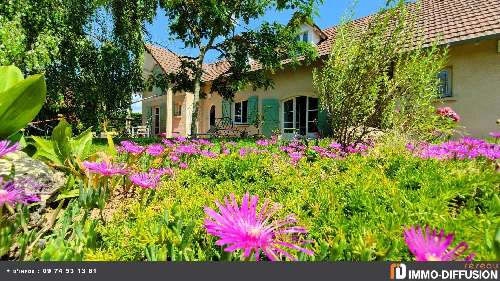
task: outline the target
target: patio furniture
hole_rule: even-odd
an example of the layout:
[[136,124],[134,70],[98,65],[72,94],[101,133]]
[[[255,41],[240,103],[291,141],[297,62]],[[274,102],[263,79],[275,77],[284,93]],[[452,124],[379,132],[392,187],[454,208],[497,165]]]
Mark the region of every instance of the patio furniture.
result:
[[136,127],[132,127],[132,134],[131,134],[133,138],[142,137],[148,137],[150,136],[149,127],[147,126],[134,126]]

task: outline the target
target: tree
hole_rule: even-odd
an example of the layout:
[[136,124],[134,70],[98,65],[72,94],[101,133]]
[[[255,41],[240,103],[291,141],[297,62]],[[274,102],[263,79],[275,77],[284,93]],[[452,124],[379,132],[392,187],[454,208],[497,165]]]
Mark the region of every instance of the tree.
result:
[[[232,98],[236,92],[246,87],[261,88],[270,88],[273,84],[268,75],[283,67],[284,59],[291,65],[299,65],[299,57],[303,57],[308,61],[315,58],[316,54],[315,50],[310,44],[296,41],[297,29],[304,23],[311,23],[315,8],[315,4],[322,0],[278,0],[274,1],[260,0],[233,0],[223,1],[201,0],[194,1],[168,0],[160,0],[160,5],[169,20],[169,29],[171,37],[183,42],[184,47],[196,50],[198,54],[194,57],[182,56],[182,70],[165,78],[173,85],[174,90],[184,90],[194,93],[191,132],[197,132],[196,124],[204,64],[208,52],[215,51],[219,53],[219,59],[224,60],[229,64],[228,70],[213,82],[211,91],[220,93],[224,98]],[[262,17],[270,8],[279,11],[291,11],[293,15],[289,23],[285,25],[274,22],[265,22],[255,29],[251,28],[253,21]],[[259,69],[252,69],[248,59],[259,62]]]
[[446,58],[446,48],[439,48],[436,43],[424,49],[423,41],[414,28],[415,18],[402,1],[398,2],[395,7],[390,7],[395,2],[390,0],[387,9],[374,16],[365,27],[348,22],[339,27],[328,59],[323,67],[314,71],[313,76],[314,86],[319,95],[321,106],[327,113],[334,138],[341,144],[346,146],[364,141],[365,137],[375,130],[398,129],[408,132],[420,133],[432,126],[427,126],[435,120],[435,110],[432,103],[438,97],[438,84],[437,73],[444,66]]
[[131,101],[132,94],[142,89],[142,64],[144,23],[153,19],[157,5],[157,0],[140,0],[132,1],[110,0],[90,0],[86,1],[74,0],[15,0],[0,2],[0,64],[14,64],[21,68],[25,74],[45,72],[47,80],[47,103],[38,118],[47,119],[57,114],[64,114],[67,119],[77,123],[80,129],[91,126],[98,130],[103,119],[116,118],[124,118]]

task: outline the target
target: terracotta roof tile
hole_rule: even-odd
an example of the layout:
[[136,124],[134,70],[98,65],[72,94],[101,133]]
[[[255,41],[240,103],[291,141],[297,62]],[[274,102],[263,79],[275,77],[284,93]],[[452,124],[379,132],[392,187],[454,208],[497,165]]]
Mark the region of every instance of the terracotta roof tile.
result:
[[[476,39],[487,36],[496,35],[500,35],[500,0],[423,0],[417,15],[416,24],[416,28],[424,33],[425,43],[429,44],[439,38],[443,44],[450,44],[472,39]],[[151,45],[147,45],[146,48],[152,55],[166,72],[171,72],[176,71],[180,65],[180,59],[171,51]],[[226,61],[220,61],[215,63],[205,65],[204,70],[203,81],[210,81],[225,73],[229,68],[229,63]],[[328,55],[335,37],[337,25],[322,30],[324,34],[327,38],[317,45],[318,52],[322,56]],[[362,27],[367,25],[374,16],[368,16],[352,21],[356,25]],[[416,4],[408,4],[410,11],[415,11]],[[251,69],[258,69],[260,64],[254,62]]]

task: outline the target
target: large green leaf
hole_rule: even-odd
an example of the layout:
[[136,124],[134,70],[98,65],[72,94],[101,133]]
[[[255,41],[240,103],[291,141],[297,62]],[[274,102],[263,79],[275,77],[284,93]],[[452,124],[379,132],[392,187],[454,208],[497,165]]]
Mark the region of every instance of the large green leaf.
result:
[[0,93],[5,91],[10,88],[24,79],[23,74],[22,74],[20,69],[12,65],[10,66],[0,66]]
[[88,128],[88,129],[81,133],[80,135],[73,139],[72,144],[72,150],[74,154],[79,160],[83,160],[86,159],[89,154],[91,150],[92,140],[93,136],[92,133],[91,128]]
[[6,138],[23,128],[36,117],[43,105],[46,95],[46,85],[43,75],[35,75],[19,82],[5,91],[0,93],[0,138]]
[[52,141],[51,140],[47,140],[39,137],[33,136],[32,139],[33,139],[35,143],[34,144],[37,150],[34,156],[33,157],[37,159],[46,160],[47,160],[57,165],[62,166],[63,166],[63,162],[59,159],[54,150],[54,146]]
[[71,159],[72,153],[71,141],[72,137],[72,130],[71,126],[68,122],[63,119],[59,123],[54,129],[52,133],[52,140],[54,148],[53,147],[54,151],[58,158],[62,160],[63,162],[68,159]]

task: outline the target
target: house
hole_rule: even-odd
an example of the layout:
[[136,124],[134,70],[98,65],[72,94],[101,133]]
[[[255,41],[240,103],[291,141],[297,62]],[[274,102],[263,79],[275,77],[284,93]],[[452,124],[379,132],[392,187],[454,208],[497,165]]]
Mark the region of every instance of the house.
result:
[[[426,43],[440,38],[442,43],[449,45],[449,57],[448,64],[439,74],[443,87],[441,87],[442,95],[437,106],[451,106],[462,118],[461,123],[472,136],[485,137],[490,132],[499,130],[496,120],[500,118],[500,0],[423,0],[417,16],[417,27],[425,36]],[[312,85],[312,71],[314,65],[279,71],[272,78],[275,84],[274,89],[254,91],[250,89],[238,92],[232,101],[223,100],[217,93],[208,94],[201,100],[198,118],[198,134],[207,132],[221,120],[230,120],[236,130],[256,133],[257,128],[252,124],[259,120],[264,120],[259,132],[268,135],[276,131],[286,134],[296,133],[314,137],[321,128],[321,113],[318,109],[318,100]],[[182,92],[173,93],[170,88],[163,92],[156,87],[152,92],[143,92],[143,123],[151,127],[151,132],[156,135],[163,134],[169,137],[177,135],[190,135],[193,94]],[[166,49],[151,45],[146,45],[144,72],[145,76],[155,73],[177,71],[180,65],[180,61],[177,55]],[[298,39],[310,42],[316,46],[321,56],[327,56],[335,36],[336,26],[321,30],[315,26],[304,26],[302,34]],[[222,61],[206,65],[203,77],[203,88],[207,94],[213,80],[227,70],[228,64]],[[355,20],[355,24],[364,24],[370,17]]]

